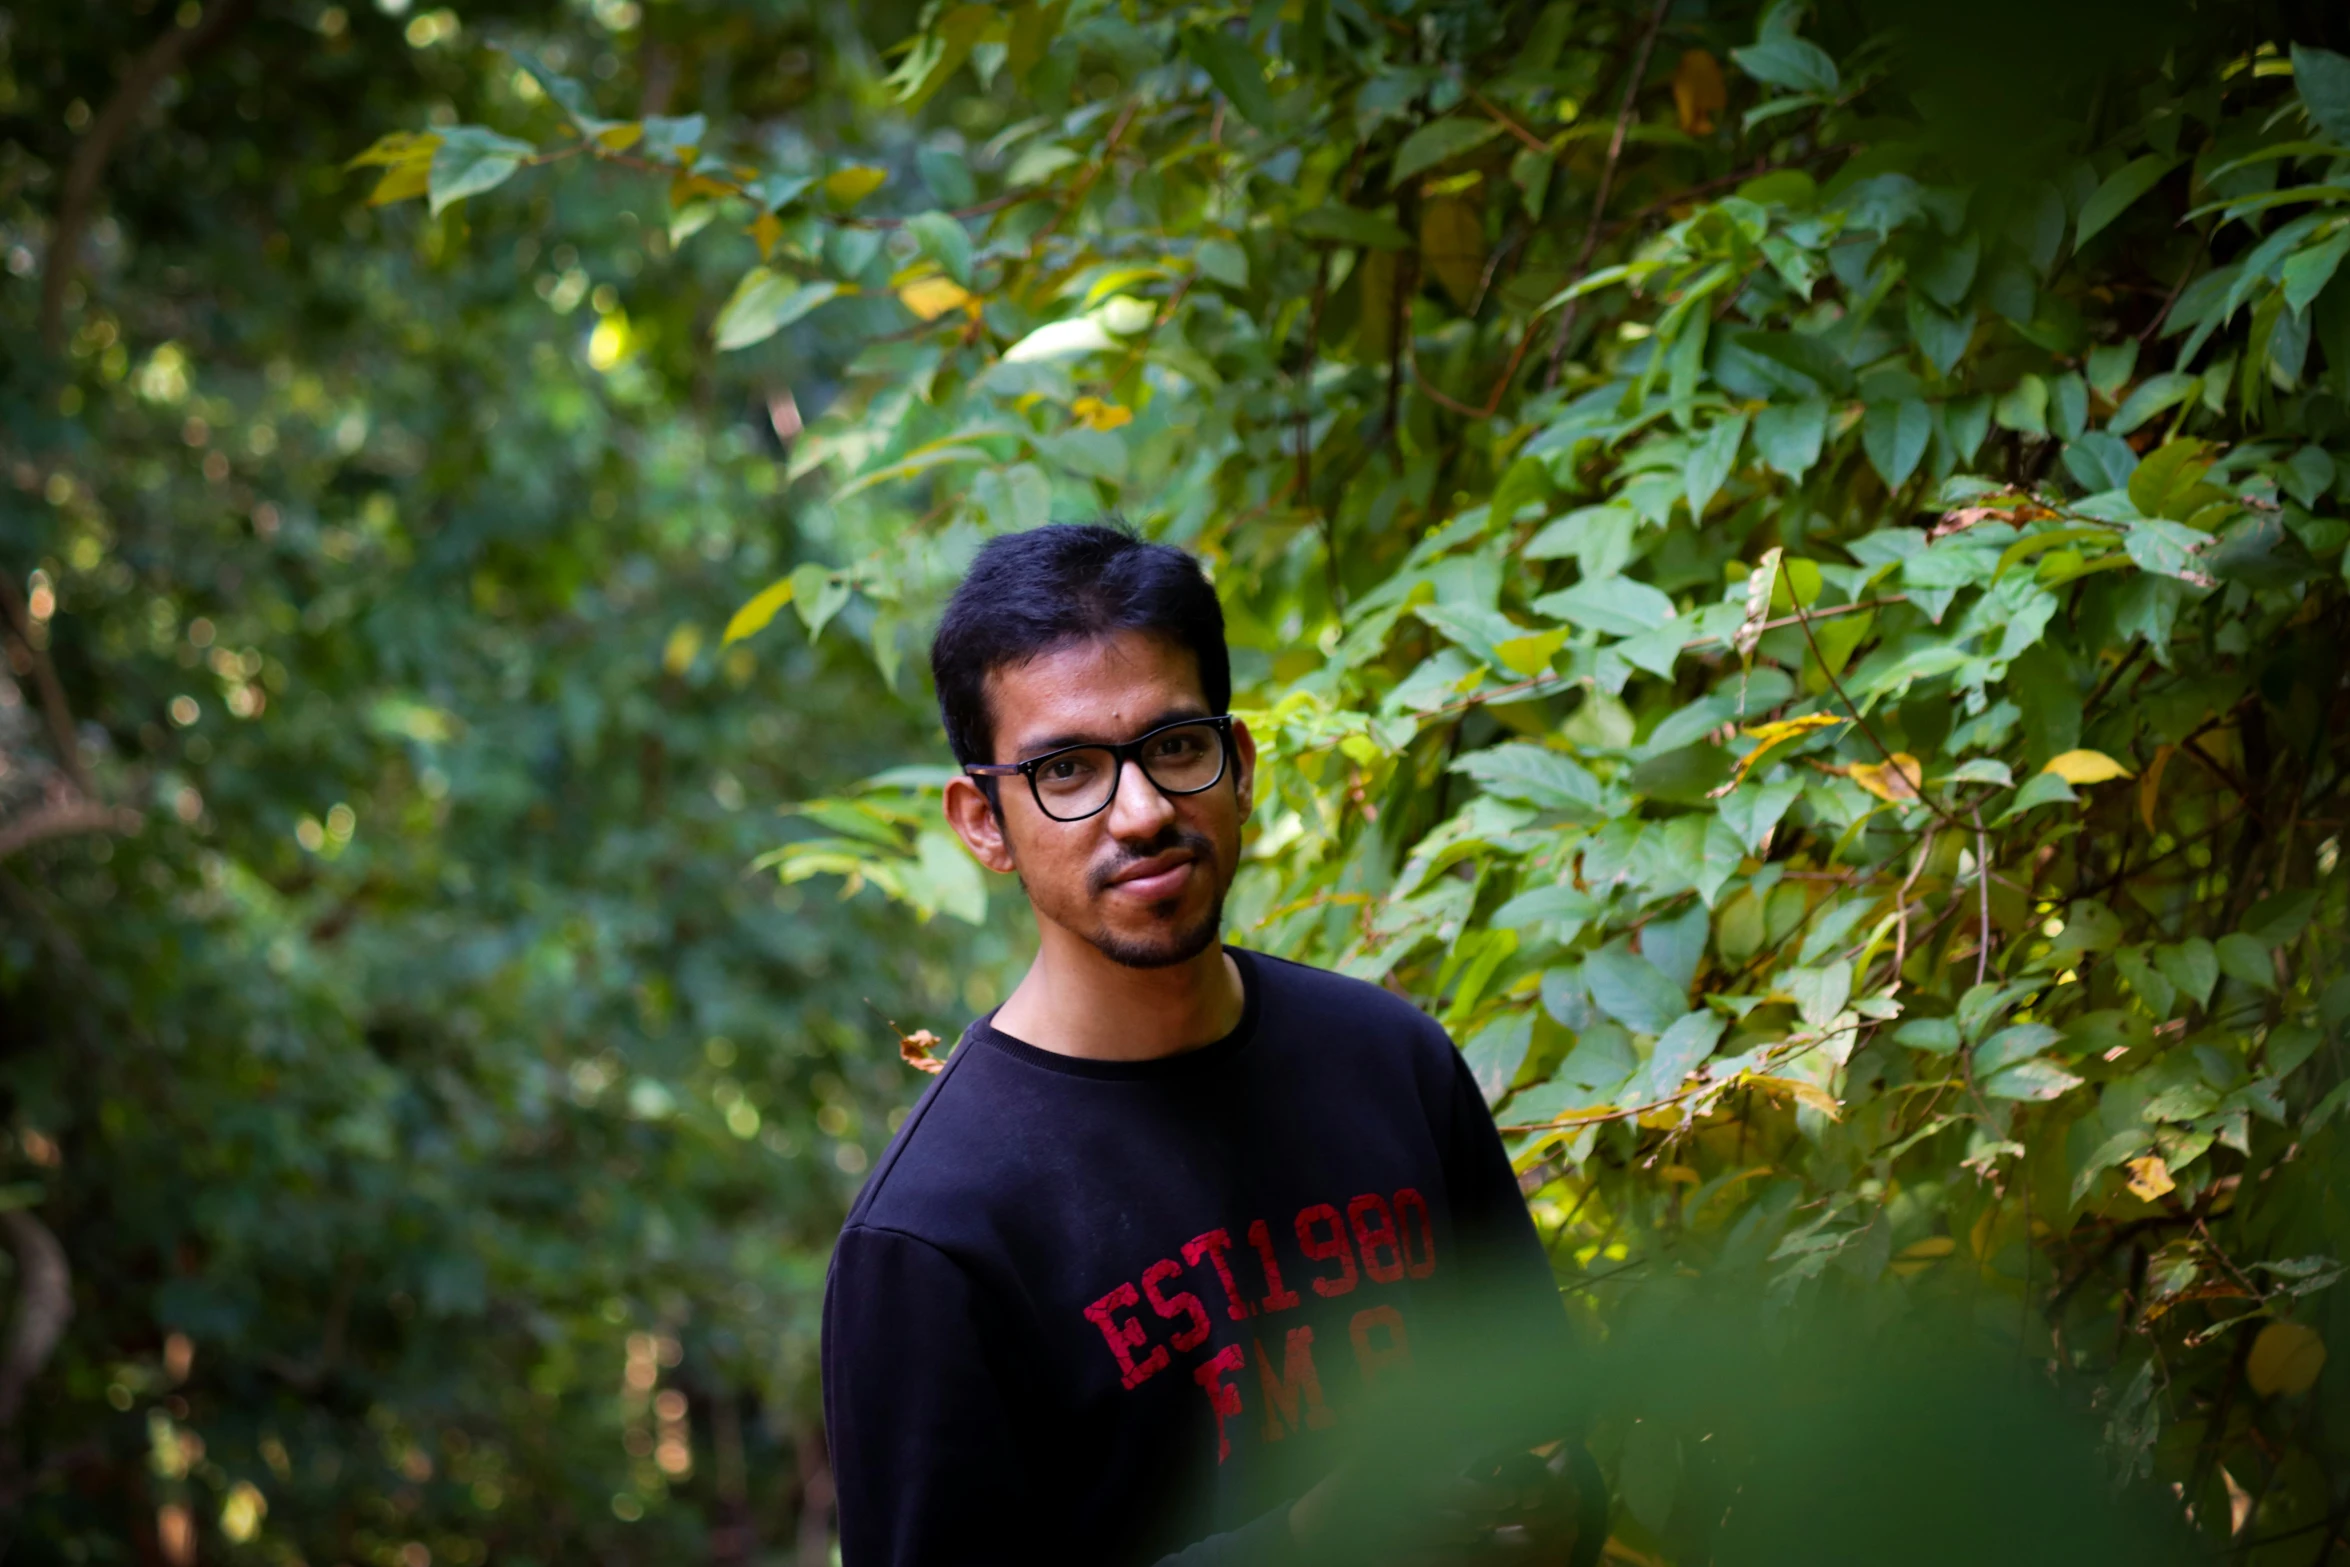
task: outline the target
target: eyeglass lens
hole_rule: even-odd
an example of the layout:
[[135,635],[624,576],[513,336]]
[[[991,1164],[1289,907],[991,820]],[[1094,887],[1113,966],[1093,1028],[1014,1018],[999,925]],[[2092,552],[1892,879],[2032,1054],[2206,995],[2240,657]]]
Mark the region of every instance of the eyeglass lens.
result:
[[[1038,800],[1047,814],[1063,821],[1086,817],[1107,806],[1116,788],[1119,768],[1116,753],[1105,747],[1083,747],[1057,754],[1041,762],[1031,774]],[[1214,724],[1202,724],[1171,727],[1148,736],[1137,759],[1152,782],[1170,794],[1197,793],[1217,782],[1224,762],[1221,734]]]

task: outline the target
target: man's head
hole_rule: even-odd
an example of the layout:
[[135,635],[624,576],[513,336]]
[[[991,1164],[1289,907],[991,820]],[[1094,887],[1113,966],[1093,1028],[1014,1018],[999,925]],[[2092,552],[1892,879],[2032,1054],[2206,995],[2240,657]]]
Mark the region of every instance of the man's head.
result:
[[[932,648],[932,662],[945,728],[959,763],[1013,765],[1073,745],[1121,745],[1175,720],[1220,716],[1230,700],[1229,661],[1215,592],[1191,556],[1106,526],[1047,526],[987,543],[950,602]],[[1168,792],[1133,762],[1116,769],[1116,793],[1101,810],[1076,820],[1055,820],[1025,775],[956,779],[947,790],[947,818],[974,854],[991,869],[1018,873],[1040,920],[1065,929],[1121,963],[1146,968],[1188,961],[1214,942],[1251,798],[1255,750],[1244,726],[1235,723],[1221,777],[1196,793]]]

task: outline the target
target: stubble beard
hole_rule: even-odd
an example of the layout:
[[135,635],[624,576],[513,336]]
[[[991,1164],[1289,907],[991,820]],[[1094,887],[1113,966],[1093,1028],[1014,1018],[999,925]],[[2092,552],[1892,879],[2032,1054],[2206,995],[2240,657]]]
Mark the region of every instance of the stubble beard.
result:
[[[1163,930],[1147,937],[1124,937],[1102,923],[1084,937],[1115,964],[1145,970],[1181,965],[1197,958],[1215,943],[1220,933],[1226,887],[1217,884],[1209,907],[1195,924]],[[1095,868],[1088,880],[1096,898],[1109,888],[1110,878],[1127,865],[1180,846],[1193,852],[1195,873],[1215,878],[1220,868],[1213,842],[1206,835],[1173,827],[1147,850],[1119,854],[1113,862]],[[1182,900],[1179,896],[1151,909],[1155,918],[1172,919]]]

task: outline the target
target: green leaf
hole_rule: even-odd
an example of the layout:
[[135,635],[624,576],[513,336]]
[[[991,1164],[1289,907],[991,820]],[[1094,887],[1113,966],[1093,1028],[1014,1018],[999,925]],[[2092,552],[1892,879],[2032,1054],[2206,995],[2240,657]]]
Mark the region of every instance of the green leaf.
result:
[[1655,965],[1620,941],[1592,953],[1584,962],[1584,978],[1596,1006],[1637,1033],[1661,1034],[1688,1011],[1687,998]]
[[2131,501],[2143,517],[2183,520],[2193,511],[2190,502],[2212,464],[2212,443],[2182,437],[2168,442],[2139,461],[2126,482]]
[[2309,116],[2339,148],[2350,148],[2350,59],[2332,50],[2296,43],[2290,48],[2296,90]]
[[1791,479],[1800,479],[1820,459],[1830,410],[1825,398],[1813,397],[1794,404],[1773,404],[1761,410],[1753,420],[1753,441],[1757,453],[1770,468]]
[[1933,429],[1932,412],[1923,401],[1913,398],[1894,403],[1868,404],[1863,417],[1863,444],[1871,463],[1890,489],[1897,490],[1912,476],[1924,454]]
[[2012,388],[1998,398],[1994,412],[1995,419],[2001,427],[2024,434],[2044,437],[2047,433],[2046,414],[2048,402],[2048,385],[2039,375],[2027,373],[2021,377]]
[[1747,416],[1741,413],[1717,421],[1709,427],[1693,448],[1684,465],[1685,494],[1693,522],[1702,522],[1707,507],[1734,467],[1747,427]]
[[1648,1060],[1623,1091],[1624,1100],[1638,1103],[1666,1099],[1681,1089],[1687,1076],[1711,1056],[1728,1023],[1726,1019],[1703,1010],[1693,1010],[1676,1019],[1657,1040]]
[[906,220],[905,228],[916,240],[922,254],[936,260],[953,281],[967,288],[972,282],[972,243],[961,221],[940,210],[918,214]]
[[2220,968],[2216,950],[2210,941],[2198,936],[2157,948],[2154,955],[2155,964],[2183,995],[2191,997],[2199,1008],[2207,1007],[2220,974]]
[[2176,165],[2177,159],[2150,154],[2134,160],[2107,176],[2081,208],[2076,224],[2075,246],[2076,252],[2156,185]]
[[1243,118],[1260,130],[1271,131],[1278,127],[1278,113],[1264,76],[1263,60],[1240,38],[1220,27],[1188,29],[1182,36],[1183,52],[1201,68]]
[[1398,149],[1390,175],[1390,182],[1398,187],[1426,170],[1481,145],[1500,133],[1500,125],[1489,119],[1457,116],[1429,122],[1415,130]]
[[2136,365],[2139,346],[2137,339],[2130,337],[2115,343],[2098,344],[2089,351],[2087,364],[2089,383],[2100,395],[2111,398],[2127,383]]
[[1921,1018],[1905,1021],[1893,1032],[1895,1041],[1907,1047],[1941,1055],[1955,1054],[1962,1040],[1956,1022],[1949,1018]]
[[1538,599],[1531,605],[1536,614],[1620,636],[1630,636],[1659,627],[1675,616],[1672,600],[1654,586],[1621,576],[1581,581],[1565,589]]
[[1957,316],[1948,315],[1935,307],[1921,294],[1911,294],[1908,305],[1908,323],[1912,338],[1921,352],[1938,373],[1947,375],[1966,351],[1974,330],[1974,316],[1971,310]]
[[2268,950],[2252,937],[2241,932],[2221,936],[2214,945],[2219,968],[2226,975],[2263,992],[2274,993],[2278,987],[2275,967]]
[[1797,968],[1786,971],[1779,977],[1779,987],[1795,998],[1799,1013],[1805,1023],[1815,1028],[1823,1028],[1832,1024],[1844,1008],[1851,991],[1852,973],[1850,961],[1840,960],[1823,966]]
[[714,323],[713,336],[720,351],[739,349],[764,340],[841,293],[842,286],[829,280],[805,282],[761,266],[745,274]]
[[2285,262],[2282,271],[2283,293],[2289,308],[2297,313],[2304,312],[2333,278],[2345,254],[2350,254],[2350,227],[2344,227],[2325,240],[2298,252]]
[[2056,1099],[2081,1083],[2082,1079],[2043,1058],[2020,1062],[1978,1082],[1978,1090],[1985,1098],[1998,1101],[2044,1102]]
[[2199,376],[2175,371],[2153,375],[2133,390],[2106,427],[2114,435],[2127,436],[2153,417],[2186,400],[2197,392],[2201,383]]
[[2211,579],[2198,563],[2200,553],[2214,542],[2211,536],[2180,523],[2154,518],[2131,523],[2123,543],[2131,559],[2144,571],[2208,586]]
[[795,590],[794,580],[788,576],[773,582],[735,611],[725,629],[721,645],[728,645],[755,634],[766,627],[783,607],[792,601]]
[[1471,1073],[1489,1104],[1498,1101],[1514,1081],[1524,1060],[1532,1038],[1534,1018],[1528,1010],[1499,1013],[1460,1047]]
[[2064,1037],[2058,1029],[2041,1023],[2016,1024],[1994,1033],[1977,1045],[1972,1054],[1973,1067],[1978,1074],[1989,1074],[2035,1056]]
[[1402,250],[1411,247],[1411,238],[1388,215],[1339,204],[1327,203],[1302,213],[1292,224],[1294,231],[1307,237],[1379,250]]
[[848,601],[852,590],[843,576],[820,564],[806,563],[795,569],[788,580],[793,588],[793,603],[803,621],[812,642],[820,636],[826,624]]
[[2318,907],[2318,895],[2313,889],[2301,888],[2278,893],[2262,900],[2245,915],[2241,930],[2263,948],[2275,948],[2290,944],[2307,928]]
[[432,155],[427,189],[430,211],[437,215],[453,202],[494,188],[510,177],[535,150],[530,143],[503,136],[479,126],[460,125],[438,132],[440,140]]
[[1234,289],[1246,289],[1250,276],[1247,254],[1239,245],[1229,240],[1210,239],[1202,242],[1195,254],[1199,271],[1212,280]]
[[1795,92],[1832,96],[1838,91],[1841,78],[1834,60],[1815,44],[1789,34],[1764,39],[1751,46],[1730,51],[1732,59],[1750,78]]
[[2039,773],[2021,785],[2009,806],[1992,825],[2000,826],[2044,804],[2077,801],[2078,797],[2064,779],[2052,773]]
[[1598,820],[1605,790],[1591,773],[1565,753],[1531,743],[1509,743],[1472,752],[1454,762],[1451,770],[1473,778],[1490,794],[1551,809],[1581,811]]

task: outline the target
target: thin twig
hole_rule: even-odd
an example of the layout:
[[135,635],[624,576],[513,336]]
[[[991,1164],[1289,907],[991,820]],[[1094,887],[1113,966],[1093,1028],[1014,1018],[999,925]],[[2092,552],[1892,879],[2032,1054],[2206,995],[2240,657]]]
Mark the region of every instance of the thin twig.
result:
[[[1607,203],[1657,36],[1672,4],[1672,0],[1656,0],[1631,68],[1607,151],[1586,230],[1568,286],[1580,280],[1586,272],[1600,238]],[[1580,299],[1568,301],[1553,338],[1546,385],[1556,386],[1564,354],[1578,311]]]
[[1990,866],[1987,833],[1981,821],[1980,806],[1971,807],[1976,843],[1976,852],[1980,907],[1980,922],[1975,983],[1979,986],[1986,981],[1989,954],[1992,938],[1990,900]]
[[160,88],[188,59],[215,44],[243,23],[253,9],[253,0],[215,0],[192,26],[174,22],[138,56],[91,124],[68,165],[46,255],[38,319],[43,342],[52,352],[60,345],[65,293],[78,271],[81,242],[91,222],[105,169],[119,141],[133,128]]

